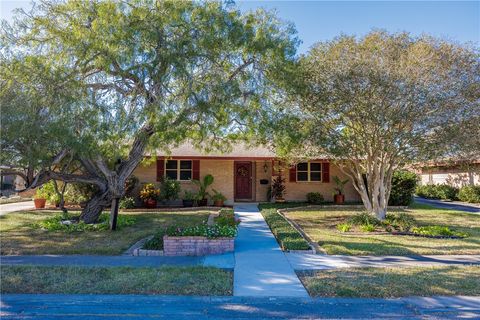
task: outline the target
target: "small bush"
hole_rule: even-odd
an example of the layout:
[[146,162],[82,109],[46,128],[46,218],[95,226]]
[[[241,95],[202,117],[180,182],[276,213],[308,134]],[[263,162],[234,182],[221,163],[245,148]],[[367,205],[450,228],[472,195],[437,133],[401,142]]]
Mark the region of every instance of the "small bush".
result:
[[179,194],[181,189],[180,183],[176,180],[171,179],[167,177],[166,177],[162,180],[160,188],[160,198],[163,200],[175,200],[179,198]]
[[135,201],[133,197],[126,197],[122,199],[121,199],[119,204],[119,208],[122,209],[131,209],[135,208]]
[[376,226],[381,224],[380,220],[379,220],[371,214],[367,212],[363,212],[354,215],[348,219],[348,223],[359,226],[366,225],[371,225]]
[[343,224],[338,224],[336,227],[338,231],[343,232],[347,232],[351,230],[352,226],[351,224],[347,223],[341,223]]
[[230,209],[220,210],[219,216],[214,219],[216,225],[217,224],[223,226],[230,226],[235,227],[241,222],[235,218],[234,211]]
[[458,199],[465,202],[474,203],[480,203],[480,186],[463,186],[459,191],[458,195]]
[[394,230],[397,230],[403,232],[407,232],[413,227],[416,225],[416,221],[413,216],[403,212],[397,214],[387,213],[385,220],[383,223],[385,226],[386,230],[390,232]]
[[311,193],[307,193],[306,198],[307,198],[307,202],[311,204],[320,204],[324,202],[324,197],[318,192],[309,192]]
[[152,237],[152,238],[148,240],[143,244],[142,249],[151,250],[163,250],[163,240],[164,232],[160,232],[156,234]]
[[283,250],[306,250],[310,249],[309,243],[305,240],[299,232],[293,227],[274,209],[265,209],[261,211],[261,212],[275,237]]
[[423,185],[417,187],[415,192],[418,196],[431,199],[454,200],[458,199],[458,189],[449,185],[445,184],[441,184],[439,185]]
[[[82,221],[79,221],[79,216],[60,214],[46,219],[34,225],[34,227],[48,231],[80,232],[93,231],[103,231],[109,229],[109,214],[104,213],[100,215],[97,223],[93,224],[87,224]],[[117,220],[117,229],[118,229],[135,224],[135,220],[132,216],[118,215]],[[70,224],[63,224],[62,221],[67,220],[74,221]]]
[[450,229],[449,227],[445,226],[424,226],[422,227],[416,227],[412,228],[412,233],[429,236],[452,236],[464,238],[469,236],[467,233],[459,232]]
[[411,203],[415,189],[417,185],[418,178],[416,174],[408,171],[399,170],[395,171],[392,177],[392,183],[390,196],[388,204],[392,206],[407,206]]
[[375,231],[375,225],[371,224],[363,224],[365,225],[361,225],[360,228],[363,232],[371,232]]

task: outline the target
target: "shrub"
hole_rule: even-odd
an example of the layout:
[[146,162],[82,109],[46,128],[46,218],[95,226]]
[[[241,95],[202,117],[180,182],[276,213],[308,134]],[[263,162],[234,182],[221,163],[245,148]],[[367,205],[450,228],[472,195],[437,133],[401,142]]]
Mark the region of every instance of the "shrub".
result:
[[219,216],[214,219],[216,225],[217,224],[223,226],[230,226],[235,227],[241,222],[235,218],[234,211],[230,209],[227,210],[221,210],[219,214]]
[[306,198],[307,198],[307,202],[313,204],[322,204],[320,203],[324,202],[324,197],[318,192],[309,192],[311,193],[307,193]]
[[416,227],[412,228],[412,233],[423,235],[432,236],[452,236],[464,238],[469,236],[467,233],[459,232],[450,229],[449,227],[445,226],[425,226],[421,227]]
[[480,186],[463,186],[459,191],[458,195],[458,199],[465,202],[474,203],[480,203]]
[[160,192],[160,198],[163,200],[174,200],[179,198],[180,188],[181,190],[180,183],[176,180],[174,180],[168,177],[166,177],[161,181]]
[[270,196],[276,199],[282,199],[286,192],[286,188],[284,184],[285,183],[285,179],[280,176],[277,176],[273,181],[271,187],[271,191]]
[[379,225],[382,223],[376,217],[371,214],[367,212],[363,212],[356,214],[351,217],[348,219],[348,223],[359,226],[366,225],[372,225],[374,226]]
[[411,172],[402,170],[399,170],[394,172],[392,179],[391,191],[388,205],[397,206],[407,206],[411,203],[415,189],[417,185],[418,178],[416,174]]
[[164,232],[160,232],[156,234],[152,237],[152,238],[148,240],[143,244],[142,249],[151,250],[163,250],[163,240]]
[[310,249],[309,243],[305,240],[299,232],[293,227],[274,209],[265,209],[261,211],[261,212],[275,237],[283,250],[306,250]]
[[[52,217],[46,219],[34,225],[34,227],[45,230],[50,231],[78,232],[93,231],[101,231],[109,229],[109,214],[103,212],[98,219],[98,222],[94,224],[87,224],[82,221],[79,221],[79,215],[71,215],[59,214]],[[135,220],[132,216],[118,215],[117,220],[117,229],[128,226],[135,224]],[[67,220],[74,221],[69,224],[63,224],[62,221]]]
[[363,232],[371,232],[375,231],[375,225],[371,224],[363,224],[365,225],[361,225],[360,228]]
[[336,225],[337,230],[341,232],[347,232],[351,230],[352,226],[351,224],[347,223],[344,223]]
[[436,199],[449,200],[453,200],[457,199],[458,195],[458,189],[449,185],[445,184],[439,185],[424,185],[416,187],[416,193],[417,195],[425,198]]
[[135,201],[133,197],[126,197],[122,199],[121,199],[119,204],[119,208],[122,209],[131,209],[135,207]]
[[391,231],[396,230],[403,232],[407,232],[413,227],[416,225],[416,221],[413,216],[403,212],[396,214],[391,213],[387,213],[385,220],[383,223],[385,226],[387,231]]
[[82,183],[77,183],[73,184],[68,184],[64,195],[64,199],[66,203],[75,204],[81,204],[86,202],[92,198],[94,194],[98,192],[98,188],[93,185]]
[[36,199],[45,199],[51,202],[55,201],[54,195],[56,197],[56,193],[54,187],[54,183],[52,180],[48,182],[37,188],[34,197]]

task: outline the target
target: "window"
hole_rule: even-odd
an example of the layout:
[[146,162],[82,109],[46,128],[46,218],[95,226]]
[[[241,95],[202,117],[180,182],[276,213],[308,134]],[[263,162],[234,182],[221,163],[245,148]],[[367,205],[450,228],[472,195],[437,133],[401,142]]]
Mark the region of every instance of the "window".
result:
[[184,181],[192,179],[192,160],[167,160],[165,163],[165,175],[171,179]]
[[310,182],[319,182],[323,179],[321,179],[322,175],[321,168],[322,168],[322,164],[318,162],[305,162],[303,163],[298,163],[297,166],[297,181]]

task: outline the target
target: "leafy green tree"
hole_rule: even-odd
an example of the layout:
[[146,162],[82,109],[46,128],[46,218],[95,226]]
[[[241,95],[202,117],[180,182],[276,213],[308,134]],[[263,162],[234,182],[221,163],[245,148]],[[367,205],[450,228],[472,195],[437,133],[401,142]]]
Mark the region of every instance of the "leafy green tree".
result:
[[[2,138],[2,148],[12,167],[26,167],[36,175],[28,180],[29,187],[35,187],[51,179],[92,184],[100,191],[87,203],[80,218],[87,223],[95,222],[103,209],[111,204],[114,209],[124,193],[125,182],[148,151],[152,154],[188,140],[196,147],[206,149],[228,148],[232,141],[252,136],[274,89],[271,78],[293,63],[297,41],[293,28],[280,22],[275,16],[264,11],[242,14],[234,6],[213,2],[135,0],[126,2],[114,1],[72,1],[63,2],[43,1],[30,13],[18,18],[13,26],[4,23],[2,34],[2,83],[12,83],[1,90],[2,107],[10,110],[7,118],[2,114],[2,127],[10,133]],[[38,106],[45,117],[35,122],[35,111],[26,106],[25,101]],[[30,73],[42,79],[42,68],[51,76],[40,81],[45,87],[24,76]],[[38,101],[37,97],[56,98],[55,92],[61,92],[66,101]],[[24,62],[31,59],[42,61],[40,67],[28,70]],[[34,129],[30,134],[25,130],[15,133],[15,123]],[[21,106],[25,112],[22,119],[16,119],[15,109]],[[15,140],[20,137],[27,144],[23,150]],[[29,89],[17,89],[11,80],[12,75],[16,83]],[[12,101],[9,97],[16,95],[19,90],[23,93]],[[20,70],[9,70],[16,62]],[[61,168],[66,165],[70,168],[69,174]]]
[[[425,36],[415,38],[405,33],[391,34],[381,31],[374,31],[362,38],[342,36],[330,41],[317,44],[308,54],[301,59],[297,83],[291,87],[296,105],[290,109],[301,119],[302,126],[294,127],[289,130],[303,133],[301,147],[314,154],[327,153],[335,158],[341,169],[351,180],[361,197],[366,209],[381,219],[385,218],[394,170],[407,163],[441,155],[450,152],[456,134],[445,134],[444,128],[459,128],[470,119],[478,118],[480,111],[479,102],[480,94],[479,85],[480,63],[478,50]],[[479,122],[470,124],[478,129]]]

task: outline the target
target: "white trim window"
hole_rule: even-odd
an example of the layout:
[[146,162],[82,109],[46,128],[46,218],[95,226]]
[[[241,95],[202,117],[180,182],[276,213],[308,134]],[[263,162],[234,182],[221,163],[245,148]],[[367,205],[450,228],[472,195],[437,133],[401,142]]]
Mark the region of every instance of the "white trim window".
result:
[[193,165],[192,160],[165,160],[165,176],[171,179],[181,181],[189,181],[192,179],[193,169]]
[[296,172],[297,178],[297,182],[321,182],[322,180],[322,163],[320,162],[303,162],[297,164]]

